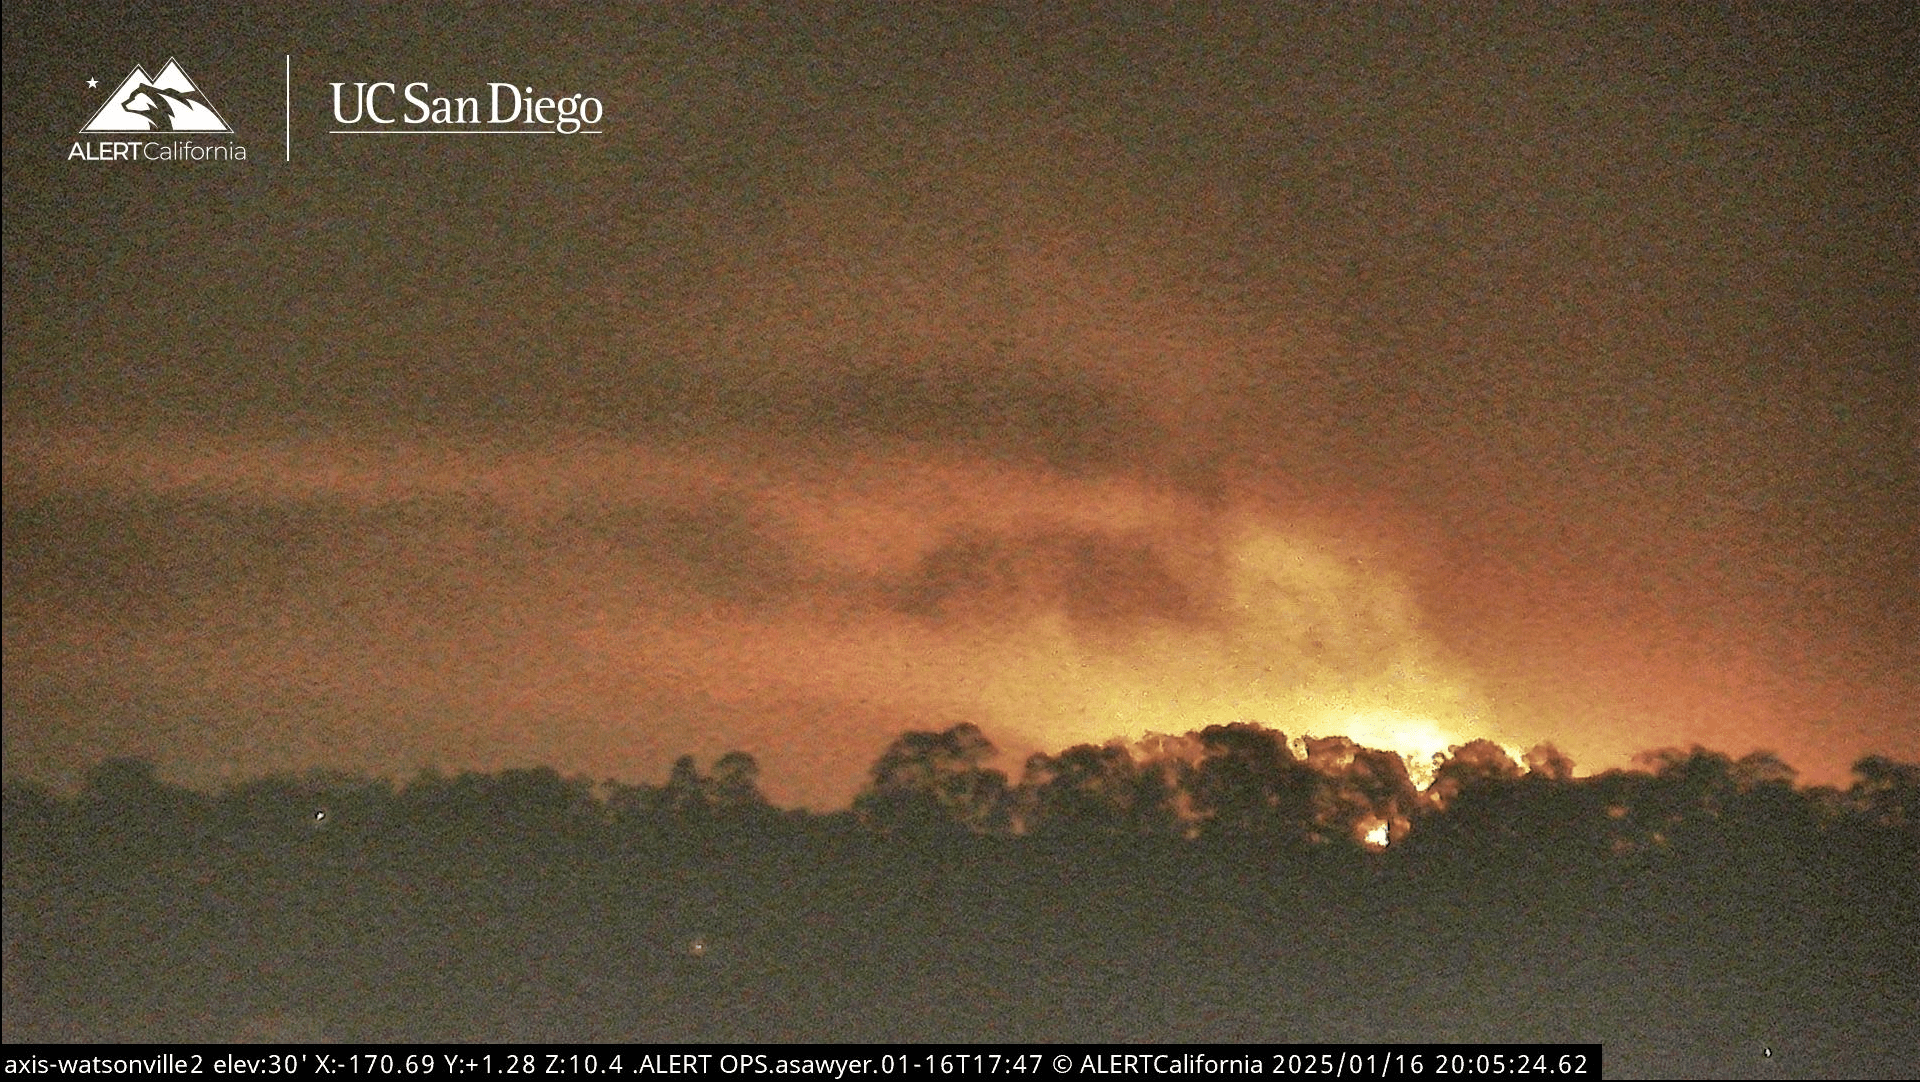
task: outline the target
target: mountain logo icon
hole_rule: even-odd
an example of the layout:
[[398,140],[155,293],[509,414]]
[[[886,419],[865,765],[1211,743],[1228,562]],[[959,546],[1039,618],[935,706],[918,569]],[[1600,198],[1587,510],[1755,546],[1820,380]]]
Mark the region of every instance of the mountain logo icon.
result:
[[85,133],[111,132],[116,133],[190,132],[231,134],[233,130],[175,59],[170,58],[157,76],[149,77],[141,66],[136,66],[106,100],[81,131]]

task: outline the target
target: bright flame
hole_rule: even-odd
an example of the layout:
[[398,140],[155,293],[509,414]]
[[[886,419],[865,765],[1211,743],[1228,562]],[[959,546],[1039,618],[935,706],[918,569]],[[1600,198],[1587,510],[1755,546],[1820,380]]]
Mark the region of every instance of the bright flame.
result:
[[1377,710],[1341,716],[1330,712],[1322,726],[1324,732],[1307,735],[1344,735],[1362,746],[1396,752],[1406,761],[1410,777],[1418,788],[1424,789],[1432,783],[1436,769],[1435,758],[1445,754],[1449,748],[1470,739],[1428,716],[1393,710]]
[[1382,820],[1364,834],[1364,842],[1371,847],[1378,849],[1384,849],[1389,843],[1389,825]]
[[1431,779],[1431,755],[1479,735],[1482,712],[1466,674],[1450,664],[1424,629],[1409,591],[1391,573],[1342,556],[1328,548],[1250,519],[1226,534],[1212,554],[1194,558],[1188,576],[1213,603],[1209,619],[1199,624],[1162,622],[1138,626],[1110,638],[1087,635],[1057,614],[1040,614],[1018,629],[997,627],[973,641],[974,672],[995,674],[975,686],[985,713],[1015,722],[1048,746],[1198,729],[1208,725],[1251,721],[1294,735],[1339,736],[1406,755],[1415,778]]

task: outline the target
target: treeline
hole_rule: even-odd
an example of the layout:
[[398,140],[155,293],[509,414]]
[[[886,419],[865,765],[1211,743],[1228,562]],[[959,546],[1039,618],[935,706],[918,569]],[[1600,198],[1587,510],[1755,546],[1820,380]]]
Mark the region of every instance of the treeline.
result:
[[106,761],[71,796],[6,781],[0,1031],[6,1040],[383,1040],[1604,1041],[1609,1075],[1707,1075],[1779,1070],[1793,1074],[1886,1075],[1912,1065],[1920,987],[1920,764],[1864,757],[1846,787],[1801,786],[1778,758],[1694,749],[1651,752],[1633,769],[1582,777],[1550,746],[1514,758],[1487,741],[1454,748],[1419,785],[1398,756],[1335,738],[1293,741],[1254,725],[1230,725],[1128,745],[1084,746],[1032,757],[1010,778],[977,728],[906,733],[882,752],[850,808],[824,814],[772,806],[750,755],[679,761],[658,784],[593,783],[541,768],[389,780],[323,772],[249,780],[210,794],[165,783],[144,761]]
[[1415,841],[1426,851],[1467,844],[1622,855],[1750,831],[1755,842],[1842,831],[1910,845],[1920,824],[1920,765],[1875,755],[1857,761],[1851,787],[1795,787],[1796,770],[1768,752],[1736,758],[1700,747],[1644,752],[1637,768],[1575,779],[1573,761],[1550,744],[1537,746],[1517,761],[1497,743],[1476,739],[1437,758],[1429,782],[1417,785],[1403,757],[1334,736],[1289,742],[1282,733],[1245,723],[1214,726],[1178,737],[1155,736],[1135,744],[1083,745],[1029,758],[1017,784],[986,764],[994,750],[974,726],[906,734],[885,751],[853,805],[860,822],[885,832],[1144,837],[1253,841],[1274,848],[1381,848]]
[[1759,847],[1854,835],[1896,848],[1913,845],[1920,826],[1920,765],[1873,754],[1856,761],[1850,786],[1795,786],[1796,770],[1769,752],[1737,758],[1700,747],[1644,752],[1634,768],[1575,779],[1573,761],[1551,745],[1539,745],[1517,760],[1498,744],[1478,739],[1438,756],[1423,786],[1401,756],[1335,736],[1289,741],[1281,732],[1243,723],[1030,756],[1017,780],[991,765],[996,750],[975,725],[906,733],[885,749],[847,812],[817,813],[777,808],[763,795],[756,758],[738,750],[719,757],[704,773],[691,755],[678,759],[662,784],[598,783],[540,768],[448,776],[428,770],[406,783],[326,770],[243,781],[212,795],[165,783],[143,759],[112,759],[92,769],[81,792],[67,800],[29,783],[5,783],[5,837],[10,850],[69,844],[123,851],[399,832],[425,839],[471,833],[565,845],[637,835],[750,833],[825,827],[921,841],[972,836],[1242,842],[1279,850],[1434,852],[1459,847],[1613,856],[1736,840]]

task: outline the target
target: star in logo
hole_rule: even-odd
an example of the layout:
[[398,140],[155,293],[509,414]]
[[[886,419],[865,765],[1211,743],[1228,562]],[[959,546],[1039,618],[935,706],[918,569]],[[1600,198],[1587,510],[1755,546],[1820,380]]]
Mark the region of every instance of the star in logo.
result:
[[95,78],[88,78],[87,83],[89,89],[94,89],[98,87],[99,81]]

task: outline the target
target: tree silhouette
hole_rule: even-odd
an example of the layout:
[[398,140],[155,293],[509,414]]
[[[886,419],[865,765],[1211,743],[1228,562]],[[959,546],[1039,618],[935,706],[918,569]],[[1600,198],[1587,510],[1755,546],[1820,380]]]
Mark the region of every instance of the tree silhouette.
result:
[[1499,744],[1484,739],[1476,739],[1465,744],[1452,747],[1436,769],[1434,779],[1426,792],[1434,805],[1443,809],[1456,800],[1463,791],[1517,779],[1521,776],[1521,768]]
[[872,768],[870,784],[855,798],[855,812],[865,821],[882,830],[909,833],[943,833],[956,830],[980,833],[1005,831],[1010,826],[1009,787],[1005,773],[980,765],[994,753],[994,747],[974,724],[962,723],[941,732],[917,731],[904,734],[887,748]]
[[1530,749],[1524,756],[1524,763],[1530,774],[1548,781],[1561,782],[1568,781],[1573,777],[1574,761],[1552,743],[1541,743]]
[[1920,763],[1901,762],[1882,755],[1869,755],[1857,760],[1852,769],[1856,779],[1848,794],[1875,825],[1897,832],[1912,832],[1920,829]]
[[1185,781],[1195,812],[1203,821],[1202,833],[1210,836],[1300,842],[1314,837],[1316,775],[1293,757],[1282,734],[1248,723],[1208,726],[1197,735],[1204,754]]
[[1405,759],[1394,753],[1365,748],[1343,737],[1307,739],[1308,765],[1318,776],[1314,817],[1319,839],[1327,841],[1358,842],[1378,826],[1385,826],[1389,842],[1405,838],[1422,797],[1410,778]]
[[205,799],[198,794],[159,781],[154,763],[141,758],[122,757],[105,760],[90,770],[78,801],[84,830],[108,843],[111,851],[121,858],[144,860],[176,855],[197,840],[197,836],[208,827]]
[[755,758],[746,752],[732,751],[723,755],[714,762],[710,785],[711,801],[716,808],[735,812],[766,808],[769,804],[759,787],[760,767]]
[[1015,798],[1026,830],[1042,835],[1091,835],[1172,836],[1178,832],[1179,822],[1171,802],[1173,791],[1158,763],[1138,764],[1124,746],[1082,744],[1053,755],[1037,753],[1029,758]]

